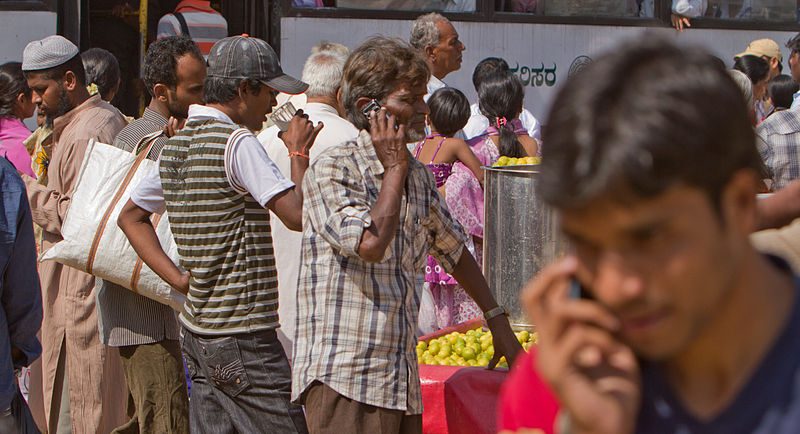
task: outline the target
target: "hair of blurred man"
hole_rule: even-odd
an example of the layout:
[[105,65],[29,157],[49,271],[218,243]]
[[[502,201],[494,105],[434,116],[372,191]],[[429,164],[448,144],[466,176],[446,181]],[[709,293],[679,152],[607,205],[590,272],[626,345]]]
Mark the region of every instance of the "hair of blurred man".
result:
[[545,201],[560,209],[579,207],[601,196],[615,198],[650,198],[681,182],[706,192],[715,208],[719,211],[721,193],[735,172],[747,167],[759,172],[761,165],[748,108],[742,93],[719,60],[701,48],[681,48],[654,35],[624,44],[608,54],[603,62],[596,62],[568,79],[555,98],[559,103],[552,105],[544,131],[543,163],[540,169],[540,192]]

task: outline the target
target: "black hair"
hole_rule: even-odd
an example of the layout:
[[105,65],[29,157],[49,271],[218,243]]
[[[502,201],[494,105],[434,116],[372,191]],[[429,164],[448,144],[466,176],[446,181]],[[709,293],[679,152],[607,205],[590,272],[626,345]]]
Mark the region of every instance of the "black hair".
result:
[[260,92],[262,83],[257,80],[213,77],[207,76],[204,82],[203,95],[206,104],[217,103],[226,103],[236,98],[239,94],[239,86],[242,81],[247,82],[248,91],[257,96]]
[[539,180],[540,192],[546,202],[560,209],[582,206],[602,195],[620,199],[653,197],[676,185],[690,185],[705,192],[718,212],[720,195],[735,172],[745,168],[760,171],[761,164],[750,116],[739,89],[721,64],[701,48],[679,47],[660,37],[645,35],[597,57],[597,61],[568,79],[556,96],[543,132],[543,154]]
[[92,48],[80,54],[86,75],[86,83],[90,84],[94,83],[97,87],[102,99],[107,100],[108,93],[114,90],[120,82],[120,70],[118,61],[112,53],[102,48]]
[[0,118],[9,117],[13,115],[13,111],[17,100],[20,94],[24,94],[27,97],[31,97],[32,92],[28,85],[24,75],[22,71],[20,62],[8,62],[0,66]]
[[429,98],[427,103],[430,110],[429,118],[438,133],[446,137],[451,137],[465,126],[470,116],[470,109],[469,102],[464,94],[457,89],[450,87],[444,87],[434,92]]
[[29,74],[35,74],[39,73],[46,80],[53,80],[57,81],[62,79],[67,72],[71,71],[74,75],[78,84],[84,87],[87,85],[85,71],[81,57],[82,56],[76,54],[75,56],[61,65],[48,69],[28,71],[23,71],[27,79]]
[[522,111],[524,95],[523,85],[519,78],[510,71],[496,71],[485,78],[478,87],[479,107],[482,114],[487,117],[491,125],[497,127],[499,132],[498,149],[501,155],[511,157],[523,157],[527,154],[510,124]]
[[791,38],[785,45],[788,48],[793,52],[800,52],[800,33]]
[[509,64],[503,59],[495,57],[488,57],[478,63],[475,68],[472,76],[472,80],[475,90],[478,91],[479,85],[491,74],[498,71],[509,71]]
[[767,90],[768,95],[775,109],[785,109],[790,107],[793,101],[794,94],[800,89],[800,85],[792,79],[790,75],[781,74],[773,78],[769,83]]
[[151,96],[154,96],[153,89],[156,84],[162,84],[166,86],[170,89],[174,90],[177,84],[177,62],[180,57],[188,54],[194,56],[199,60],[205,63],[202,53],[196,43],[186,36],[169,36],[158,40],[150,44],[145,54],[143,72],[143,80],[147,89]]
[[738,70],[746,74],[753,84],[759,83],[767,77],[769,72],[769,63],[762,57],[751,55],[745,55],[736,59],[733,69]]

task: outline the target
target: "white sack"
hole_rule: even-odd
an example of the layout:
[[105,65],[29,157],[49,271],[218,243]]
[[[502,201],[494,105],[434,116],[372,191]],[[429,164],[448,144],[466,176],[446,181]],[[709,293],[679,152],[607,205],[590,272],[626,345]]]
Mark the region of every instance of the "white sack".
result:
[[[149,151],[149,146],[141,150],[138,155],[113,146],[92,140],[88,145],[68,211],[62,226],[62,240],[41,255],[40,261],[52,260],[115,283],[180,311],[185,301],[185,296],[172,288],[141,261],[117,223],[117,219],[133,190],[147,173],[159,163],[145,158]],[[163,216],[155,214],[151,217],[163,249],[174,263],[178,264],[179,256],[165,212]],[[142,140],[150,143],[159,134],[151,134]]]

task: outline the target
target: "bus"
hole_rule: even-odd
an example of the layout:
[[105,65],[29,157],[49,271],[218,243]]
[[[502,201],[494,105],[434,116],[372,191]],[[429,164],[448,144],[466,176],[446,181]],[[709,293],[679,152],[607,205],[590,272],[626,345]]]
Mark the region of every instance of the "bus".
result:
[[[731,65],[736,54],[742,52],[751,40],[770,37],[781,46],[800,30],[798,0],[215,0],[210,3],[227,18],[230,34],[246,33],[266,40],[279,52],[284,71],[299,77],[304,62],[313,46],[323,40],[341,43],[353,49],[373,34],[408,39],[412,21],[421,14],[433,11],[440,12],[452,21],[466,47],[461,69],[445,77],[446,84],[460,89],[474,102],[477,97],[471,79],[473,68],[482,59],[491,56],[504,58],[523,81],[526,91],[525,107],[542,121],[560,84],[570,75],[621,40],[652,31],[682,42],[700,44]],[[125,79],[120,94],[132,96],[118,104],[126,114],[135,115],[141,90],[134,85],[139,74],[140,40],[151,41],[157,18],[173,9],[180,0],[15,0],[0,0],[0,34],[4,42],[0,48],[0,61],[20,60],[22,50],[28,41],[56,33],[66,36],[83,50],[96,46],[109,49],[119,58]],[[671,24],[673,6],[680,8],[681,3],[696,5],[694,16],[689,18],[691,27],[678,32]],[[145,11],[149,35],[141,35],[139,11]],[[788,71],[789,50],[782,48],[784,69]],[[125,17],[114,16],[113,10],[125,5]],[[149,2],[143,10],[140,2]]]
[[[323,40],[338,42],[353,48],[373,34],[408,39],[412,21],[423,12],[438,11],[451,20],[465,46],[461,69],[450,74],[443,80],[450,86],[461,89],[473,103],[478,97],[471,80],[473,70],[479,61],[490,56],[503,58],[521,79],[526,89],[525,107],[543,122],[560,83],[602,53],[624,39],[637,37],[646,32],[654,32],[684,43],[702,45],[732,67],[734,55],[743,51],[752,40],[764,38],[774,39],[782,49],[784,71],[788,73],[789,50],[784,47],[785,43],[800,30],[798,23],[799,2],[794,0],[627,0],[325,0],[284,0],[281,5],[279,49],[284,70],[298,75],[312,46]],[[671,26],[673,2],[681,2],[705,5],[696,17],[689,17],[690,27],[680,32]]]

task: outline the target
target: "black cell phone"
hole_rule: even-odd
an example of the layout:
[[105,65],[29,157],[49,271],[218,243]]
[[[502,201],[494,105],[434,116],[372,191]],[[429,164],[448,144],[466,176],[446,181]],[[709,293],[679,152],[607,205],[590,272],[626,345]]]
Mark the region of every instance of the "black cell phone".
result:
[[362,114],[368,119],[369,119],[372,114],[379,111],[381,109],[381,105],[374,99],[372,99],[368,104],[361,109]]
[[594,299],[591,295],[586,289],[580,282],[576,277],[572,277],[569,292],[569,298],[574,299]]

